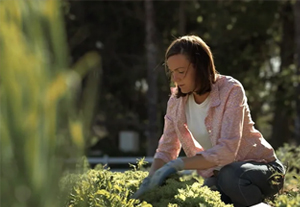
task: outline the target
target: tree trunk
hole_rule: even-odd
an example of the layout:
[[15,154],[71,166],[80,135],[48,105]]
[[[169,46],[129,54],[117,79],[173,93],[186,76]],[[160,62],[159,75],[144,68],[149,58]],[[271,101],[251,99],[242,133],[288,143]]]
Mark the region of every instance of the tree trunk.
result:
[[181,36],[185,35],[186,31],[186,21],[185,6],[186,2],[184,1],[180,1],[179,4],[179,19],[178,32],[180,36]]
[[296,68],[297,84],[295,97],[296,99],[296,109],[295,128],[295,138],[297,143],[300,144],[300,1],[296,1],[295,5],[294,5],[295,25],[295,30],[296,50],[297,57],[296,62]]
[[153,0],[145,0],[145,22],[146,38],[145,42],[146,50],[147,75],[147,81],[148,85],[147,98],[148,121],[147,134],[147,156],[153,156],[155,152],[158,142],[158,137],[157,114],[157,74],[155,70],[157,62],[157,47],[155,43],[155,36],[156,30],[154,22],[154,15]]
[[[291,112],[292,106],[291,101],[291,97],[289,97],[290,86],[290,81],[292,74],[289,70],[289,66],[294,63],[294,22],[292,8],[291,2],[287,1],[283,3],[281,12],[282,30],[282,35],[280,47],[280,53],[281,63],[280,67],[279,78],[277,82],[277,90],[275,96],[275,105],[272,129],[272,136],[271,141],[272,145],[276,148],[280,146],[285,142],[289,142],[292,135],[290,127],[292,125]],[[283,76],[283,72],[287,72],[288,77]]]

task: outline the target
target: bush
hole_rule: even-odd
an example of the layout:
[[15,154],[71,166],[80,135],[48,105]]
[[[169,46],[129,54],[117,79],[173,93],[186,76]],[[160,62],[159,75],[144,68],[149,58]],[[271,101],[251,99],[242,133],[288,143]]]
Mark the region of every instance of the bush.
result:
[[[61,186],[69,186],[64,188],[65,193],[70,195],[62,200],[67,206],[74,207],[97,206],[135,206],[174,207],[186,206],[191,207],[195,206],[208,207],[214,207],[233,206],[231,205],[226,205],[221,201],[219,192],[212,191],[207,187],[202,187],[203,179],[195,173],[184,175],[176,174],[167,179],[164,185],[153,189],[138,200],[129,198],[138,188],[143,180],[149,173],[141,169],[143,165],[143,160],[140,160],[137,166],[132,166],[134,170],[129,170],[123,173],[119,172],[112,172],[100,165],[93,169],[88,169],[85,173],[69,174],[64,177],[61,181]],[[294,161],[298,159],[300,155],[298,152],[300,147],[287,145],[282,146],[277,152],[279,159],[285,162],[292,159],[290,163],[291,169],[285,174],[285,184],[283,190],[272,198],[265,201],[271,205],[277,207],[300,207],[300,190],[299,188],[300,178],[296,169],[300,166]]]
[[153,206],[157,207],[174,206],[187,206],[191,207],[196,206],[212,206],[217,207],[230,206],[232,205],[225,205],[220,199],[220,194],[205,187],[201,187],[203,180],[197,174],[183,175],[174,175],[166,180],[166,184],[162,186],[154,188],[144,196],[141,200],[137,199],[130,199],[130,197],[138,188],[143,180],[148,174],[148,173],[137,168],[132,170],[125,171],[124,173],[120,172],[112,172],[108,169],[104,169],[101,165],[95,168],[97,169],[91,169],[82,174],[69,174],[62,178],[60,186],[64,186],[61,193],[65,194],[67,190],[65,186],[71,187],[69,190],[69,196],[67,199],[63,199],[61,202],[68,206],[72,207],[101,206],[105,207],[110,206],[116,207],[120,206]]
[[287,166],[287,171],[285,177],[285,182],[283,190],[272,199],[268,202],[273,206],[278,207],[293,207],[300,206],[300,163],[300,146],[285,144],[277,150],[276,153],[278,157],[282,162],[283,164]]

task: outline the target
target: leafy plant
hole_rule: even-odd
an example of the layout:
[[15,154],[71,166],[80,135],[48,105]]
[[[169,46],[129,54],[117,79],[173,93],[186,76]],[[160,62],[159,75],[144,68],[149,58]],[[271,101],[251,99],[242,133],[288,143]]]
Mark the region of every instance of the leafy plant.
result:
[[[94,169],[90,169],[86,172],[82,174],[67,174],[61,181],[61,186],[72,186],[69,190],[69,196],[63,202],[72,207],[93,206],[133,206],[180,207],[187,206],[191,207],[195,206],[206,207],[218,207],[233,206],[224,204],[221,200],[219,192],[213,191],[207,187],[203,187],[203,179],[194,172],[189,174],[176,174],[167,179],[164,185],[153,189],[139,199],[130,199],[130,197],[137,189],[145,177],[148,176],[148,172],[143,169],[144,161],[141,159],[137,161],[137,166],[130,164],[132,170],[125,171],[124,173],[118,172],[113,172],[99,165]],[[290,175],[291,172],[287,172],[286,177],[291,178],[285,181],[285,187],[284,191],[277,194],[272,198],[265,201],[272,206],[281,207],[295,207],[300,206],[299,174]],[[287,154],[290,156],[298,156],[293,149],[291,152],[293,155]],[[277,174],[274,174],[274,182],[277,182]],[[284,147],[289,149],[289,146]]]
[[92,206],[135,206],[141,204],[138,200],[130,199],[130,195],[136,190],[139,185],[141,180],[147,176],[148,172],[138,171],[128,171],[123,173],[119,172],[112,172],[106,169],[98,170],[90,169],[89,171],[83,174],[69,174],[64,177],[61,181],[60,186],[74,186],[70,189],[69,197],[64,199],[63,203],[67,203],[66,204],[71,207]]
[[[0,20],[1,24],[0,31],[0,97],[1,101],[0,122],[1,184],[1,206],[26,206],[47,207],[58,206],[57,197],[59,179],[65,169],[65,161],[67,157],[77,158],[82,155],[85,144],[85,129],[82,124],[87,122],[76,110],[74,102],[76,92],[81,83],[81,76],[86,74],[79,72],[90,69],[85,65],[81,65],[72,70],[68,70],[68,58],[65,35],[61,13],[60,2],[56,0],[34,1],[11,0],[9,1],[0,1]],[[92,66],[99,64],[100,59],[94,55],[84,59]]]
[[[152,190],[139,200],[140,199],[131,199],[130,197],[138,188],[145,177],[148,176],[148,172],[140,170],[143,164],[144,164],[143,159],[136,161],[139,167],[134,166],[132,170],[125,171],[124,173],[118,172],[113,172],[107,169],[102,168],[98,166],[98,170],[92,169],[89,170],[85,173],[69,174],[65,175],[61,181],[60,186],[66,186],[71,187],[69,190],[69,195],[67,198],[63,198],[62,203],[68,206],[74,207],[93,206],[129,206],[180,206],[229,206],[231,205],[226,205],[220,200],[220,196],[218,192],[212,191],[206,187],[201,187],[203,183],[203,179],[196,174],[182,175],[174,175],[167,180],[165,185],[156,188]],[[67,191],[65,187],[60,190]]]

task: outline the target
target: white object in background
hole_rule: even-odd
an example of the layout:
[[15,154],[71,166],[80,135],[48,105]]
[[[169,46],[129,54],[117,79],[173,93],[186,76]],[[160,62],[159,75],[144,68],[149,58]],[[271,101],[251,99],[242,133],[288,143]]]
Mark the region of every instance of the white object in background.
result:
[[124,152],[137,152],[139,149],[139,136],[137,132],[133,131],[120,131],[119,134],[119,149]]
[[256,204],[249,207],[272,207],[266,203],[261,202],[261,203]]

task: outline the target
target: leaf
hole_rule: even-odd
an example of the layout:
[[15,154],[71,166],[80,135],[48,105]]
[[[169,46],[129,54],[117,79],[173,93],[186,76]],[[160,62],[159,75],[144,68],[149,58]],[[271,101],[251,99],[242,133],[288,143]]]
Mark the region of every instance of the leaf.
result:
[[99,195],[104,195],[106,197],[110,197],[110,193],[106,190],[104,189],[100,189],[102,190],[99,190],[94,194]]

